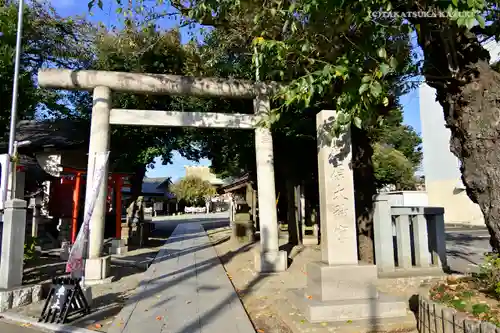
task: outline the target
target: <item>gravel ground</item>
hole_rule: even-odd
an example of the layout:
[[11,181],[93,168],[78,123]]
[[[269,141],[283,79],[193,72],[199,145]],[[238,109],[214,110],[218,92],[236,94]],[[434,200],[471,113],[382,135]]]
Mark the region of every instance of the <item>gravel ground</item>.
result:
[[[329,323],[309,324],[301,314],[291,306],[286,296],[286,292],[290,289],[306,288],[307,276],[306,267],[309,262],[321,260],[320,246],[309,246],[289,251],[292,262],[287,271],[279,274],[259,275],[253,268],[254,252],[259,250],[258,243],[242,245],[229,240],[231,232],[229,228],[221,228],[208,231],[219,256],[258,332],[288,333],[293,332],[314,332],[318,333],[339,331],[338,327]],[[395,296],[399,296],[409,300],[412,295],[416,294],[422,281],[427,281],[429,277],[378,279],[377,286],[380,291],[389,293]],[[411,321],[388,327],[387,331],[416,331],[415,323],[412,318]],[[282,235],[280,242],[281,247],[286,250],[286,235]]]

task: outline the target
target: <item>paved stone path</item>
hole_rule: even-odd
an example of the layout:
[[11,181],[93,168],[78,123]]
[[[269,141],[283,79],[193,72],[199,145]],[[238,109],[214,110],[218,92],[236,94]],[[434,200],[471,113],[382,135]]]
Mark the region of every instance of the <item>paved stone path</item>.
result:
[[17,324],[8,323],[6,322],[0,321],[0,332],[3,333],[40,333],[44,332],[36,329],[27,327],[23,327]]
[[137,289],[134,295],[116,318],[108,332],[113,333],[202,333],[214,332],[241,333],[256,333],[209,239],[200,223],[184,223],[178,225],[146,273],[146,279]]

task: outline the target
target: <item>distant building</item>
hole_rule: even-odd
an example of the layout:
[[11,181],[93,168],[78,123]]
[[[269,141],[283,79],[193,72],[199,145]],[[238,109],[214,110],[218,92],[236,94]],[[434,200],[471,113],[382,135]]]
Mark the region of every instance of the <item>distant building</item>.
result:
[[211,185],[218,188],[224,184],[223,180],[218,178],[215,174],[211,172],[210,167],[206,166],[185,166],[185,175],[186,177],[193,176],[201,178],[203,180],[210,182]]
[[146,198],[172,198],[173,194],[169,192],[169,187],[172,183],[170,177],[162,177],[150,178],[146,177],[143,179],[142,190],[142,195]]

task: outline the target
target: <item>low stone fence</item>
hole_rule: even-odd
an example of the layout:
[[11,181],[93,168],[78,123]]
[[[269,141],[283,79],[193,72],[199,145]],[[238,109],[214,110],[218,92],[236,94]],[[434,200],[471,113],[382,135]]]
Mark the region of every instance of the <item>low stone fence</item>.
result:
[[206,207],[185,207],[184,210],[185,213],[206,213]]
[[44,297],[44,289],[48,290],[51,282],[46,282],[41,284],[27,286],[23,286],[7,290],[0,290],[0,313],[8,310],[12,308],[16,308],[30,304],[40,302]]
[[442,273],[443,269],[447,267],[444,219],[444,209],[440,207],[417,207],[391,206],[388,197],[380,194],[375,200],[374,222],[375,244],[375,254],[378,271],[380,276],[408,276],[414,274],[422,274],[423,271],[428,272]]
[[424,292],[421,292],[419,296],[418,312],[417,317],[417,328],[419,333],[499,333],[500,329],[493,324],[468,318],[465,314],[432,301],[428,298],[428,289]]

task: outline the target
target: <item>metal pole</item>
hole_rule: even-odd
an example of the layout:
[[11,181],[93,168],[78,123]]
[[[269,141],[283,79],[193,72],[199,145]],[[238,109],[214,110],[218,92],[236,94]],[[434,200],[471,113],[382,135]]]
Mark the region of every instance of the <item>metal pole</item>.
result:
[[[9,139],[8,154],[11,159],[13,157],[15,136],[16,134],[17,110],[18,85],[20,66],[20,60],[22,45],[23,12],[24,4],[24,0],[18,0],[18,14],[17,31],[16,40],[15,61],[13,83],[10,126]],[[2,193],[2,197],[5,201],[7,198],[8,184],[5,184],[4,189],[4,193]],[[10,161],[8,161],[6,170],[10,173],[11,172]],[[3,179],[8,178],[6,177],[2,177]]]

